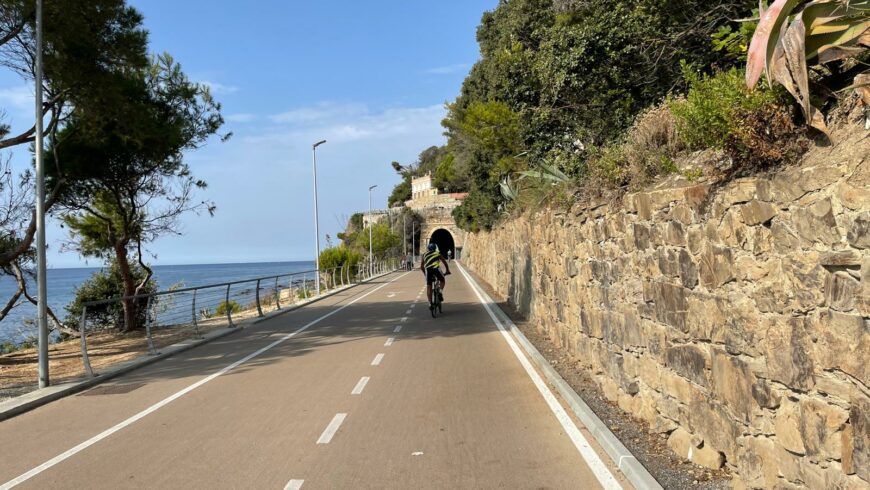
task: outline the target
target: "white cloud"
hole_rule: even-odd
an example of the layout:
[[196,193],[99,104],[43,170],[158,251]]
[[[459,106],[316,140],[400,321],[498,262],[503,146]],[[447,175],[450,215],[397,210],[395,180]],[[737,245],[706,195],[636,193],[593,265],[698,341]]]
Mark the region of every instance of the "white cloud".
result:
[[363,106],[349,105],[322,104],[314,107],[295,109],[270,118],[274,122],[291,123],[289,128],[281,125],[265,129],[258,134],[241,138],[248,143],[265,143],[281,145],[289,145],[308,144],[308,140],[325,139],[331,143],[370,142],[392,140],[399,137],[437,134],[441,131],[440,123],[445,115],[445,108],[441,105],[416,108],[400,108],[388,109],[378,113],[372,113]]
[[434,75],[445,75],[452,74],[465,71],[465,70],[469,69],[471,65],[468,63],[460,63],[462,64],[457,64],[438,67],[431,68],[424,71],[425,74]]
[[203,80],[198,83],[208,86],[214,95],[228,95],[233,94],[239,91],[238,87],[205,80]]
[[276,124],[303,125],[310,124],[321,124],[326,122],[344,120],[366,114],[368,110],[367,106],[360,104],[342,104],[331,102],[324,102],[311,107],[296,108],[282,113],[273,115],[268,118]]
[[224,117],[227,122],[242,123],[246,123],[254,121],[257,118],[256,115],[248,113],[238,113],[234,114],[230,114]]

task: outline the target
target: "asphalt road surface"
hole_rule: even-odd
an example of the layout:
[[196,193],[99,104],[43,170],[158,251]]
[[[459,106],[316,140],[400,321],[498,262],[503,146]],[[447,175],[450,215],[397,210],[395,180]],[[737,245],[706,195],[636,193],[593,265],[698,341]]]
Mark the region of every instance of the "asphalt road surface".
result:
[[432,319],[426,303],[424,279],[420,272],[394,273],[136,371],[93,388],[0,423],[0,488],[209,488],[315,489],[320,488],[550,488],[581,489],[630,487],[623,478],[539,378],[509,335],[497,326],[457,264],[448,278],[443,315]]

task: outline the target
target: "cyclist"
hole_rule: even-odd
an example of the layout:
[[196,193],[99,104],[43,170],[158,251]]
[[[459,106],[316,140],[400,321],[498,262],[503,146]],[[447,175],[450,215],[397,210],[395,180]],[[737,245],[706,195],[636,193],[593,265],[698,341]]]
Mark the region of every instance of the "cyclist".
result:
[[[446,260],[441,255],[435,243],[428,244],[428,252],[422,257],[421,264],[421,269],[426,277],[427,291],[427,295],[429,302],[430,311],[434,309],[431,283],[433,277],[439,280],[441,291],[443,291],[446,283],[444,275],[450,275],[449,265]],[[440,263],[444,264],[447,273],[442,274],[440,270]],[[443,303],[443,293],[439,299]]]

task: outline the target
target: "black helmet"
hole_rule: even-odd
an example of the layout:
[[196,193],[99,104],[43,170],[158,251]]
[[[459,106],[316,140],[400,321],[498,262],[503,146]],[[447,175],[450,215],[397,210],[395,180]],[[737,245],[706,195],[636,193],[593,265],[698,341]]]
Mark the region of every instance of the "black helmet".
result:
[[435,243],[429,243],[428,246],[428,251],[433,252],[437,249],[437,247]]

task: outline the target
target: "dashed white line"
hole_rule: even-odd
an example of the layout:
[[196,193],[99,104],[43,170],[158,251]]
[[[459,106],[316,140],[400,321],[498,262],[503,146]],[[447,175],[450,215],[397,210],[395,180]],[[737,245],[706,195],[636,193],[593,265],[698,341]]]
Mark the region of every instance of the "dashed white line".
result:
[[404,317],[402,317],[400,321],[402,322],[406,322],[408,319],[408,317],[406,316]]
[[371,363],[372,366],[376,366],[380,365],[380,364],[383,359],[385,354],[384,353],[380,353],[375,356],[375,357]]
[[385,343],[384,346],[391,346],[395,340],[395,338],[388,338]]
[[360,395],[364,389],[370,379],[370,377],[362,377],[351,392],[352,395]]
[[399,333],[401,331],[402,327],[402,325],[397,325],[394,329],[393,333]]
[[409,308],[410,309],[406,310],[405,314],[407,315],[411,314],[412,310]]
[[284,490],[299,490],[302,486],[305,480],[301,480],[295,479],[291,480],[285,485]]
[[332,439],[345,419],[347,415],[346,413],[337,413],[333,418],[329,424],[321,435],[316,444],[328,444]]
[[405,273],[385,283],[347,303],[313,320],[300,328],[281,337],[269,344],[232,363],[212,374],[194,383],[98,434],[37,466],[0,486],[0,490],[8,490],[52,467],[138,421],[183,396],[273,348],[302,332],[358,302],[410,273]]

